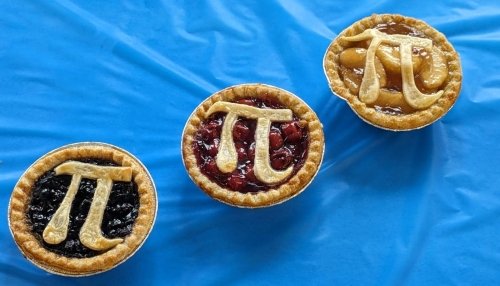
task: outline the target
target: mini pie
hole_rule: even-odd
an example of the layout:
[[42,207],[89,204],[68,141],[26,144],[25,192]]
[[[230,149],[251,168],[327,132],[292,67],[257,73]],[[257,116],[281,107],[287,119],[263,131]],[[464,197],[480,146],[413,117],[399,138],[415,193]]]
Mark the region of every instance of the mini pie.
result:
[[454,104],[459,94],[462,80],[461,66],[458,54],[443,35],[423,21],[399,15],[373,15],[356,22],[343,31],[328,47],[324,60],[324,70],[332,91],[347,101],[351,108],[365,121],[381,128],[392,130],[409,130],[423,127],[432,123],[444,115]]
[[157,206],[156,192],[151,177],[140,161],[127,152],[111,145],[100,143],[78,143],[65,146],[48,153],[36,161],[20,178],[12,194],[9,207],[9,225],[16,243],[25,257],[39,267],[53,273],[69,276],[83,276],[93,274],[111,269],[132,255],[142,245],[152,228],[156,214]]
[[284,201],[297,195],[308,185],[320,168],[324,149],[324,138],[321,124],[315,113],[300,99],[287,91],[271,86],[260,84],[245,84],[227,88],[212,95],[197,107],[188,120],[184,130],[182,142],[182,153],[185,166],[191,178],[208,195],[229,205],[252,208],[270,206]]

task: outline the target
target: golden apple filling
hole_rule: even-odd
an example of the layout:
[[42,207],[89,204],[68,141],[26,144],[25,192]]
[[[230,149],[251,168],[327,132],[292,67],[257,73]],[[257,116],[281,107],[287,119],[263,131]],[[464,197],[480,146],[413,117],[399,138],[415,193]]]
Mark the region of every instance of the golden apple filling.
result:
[[351,93],[357,94],[361,101],[381,112],[394,115],[407,114],[430,107],[443,93],[443,88],[449,73],[446,59],[444,54],[423,32],[403,23],[391,22],[380,24],[357,35],[342,37],[342,45],[344,49],[339,56],[339,73],[344,83]]

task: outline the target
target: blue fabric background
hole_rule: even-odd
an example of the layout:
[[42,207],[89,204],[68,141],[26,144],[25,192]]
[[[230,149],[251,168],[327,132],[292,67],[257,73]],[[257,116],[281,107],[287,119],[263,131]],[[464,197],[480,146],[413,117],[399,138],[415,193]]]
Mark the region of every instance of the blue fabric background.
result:
[[[500,285],[500,112],[500,4],[496,1],[292,1],[286,0],[252,1],[0,1],[0,214],[0,285],[9,285],[257,285]],[[159,210],[155,228],[141,250],[125,263],[106,273],[85,278],[67,278],[45,273],[23,258],[12,239],[7,223],[7,207],[11,191],[23,171],[44,153],[62,145],[81,141],[102,141],[122,147],[138,156],[149,169],[156,182],[159,199]],[[233,208],[210,199],[191,182],[183,167],[180,154],[180,137],[185,122],[196,105],[218,89],[246,82],[260,82],[278,86],[299,95],[315,110],[324,124],[326,151],[323,165],[315,180],[302,195],[284,204],[265,209],[249,210]],[[461,56],[464,79],[461,95],[455,106],[445,117],[429,127],[413,132],[394,133],[375,128],[359,120],[346,104],[330,92],[322,68],[323,55],[331,40],[349,24],[373,13],[399,13],[423,19],[445,34]]]

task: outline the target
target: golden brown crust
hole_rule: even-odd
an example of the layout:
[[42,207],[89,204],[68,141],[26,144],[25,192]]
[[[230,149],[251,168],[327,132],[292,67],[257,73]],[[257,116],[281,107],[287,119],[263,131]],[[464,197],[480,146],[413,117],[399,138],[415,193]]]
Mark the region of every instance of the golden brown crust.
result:
[[[200,104],[187,121],[183,134],[182,145],[183,160],[188,173],[195,183],[208,195],[220,201],[234,206],[251,208],[271,206],[280,203],[297,195],[309,184],[319,169],[324,154],[324,137],[321,123],[315,113],[301,99],[286,91],[272,86],[261,84],[244,84],[230,87],[215,93]],[[227,101],[231,102],[243,98],[254,97],[258,98],[262,96],[270,97],[290,109],[302,120],[307,121],[309,136],[308,155],[303,167],[285,183],[276,188],[256,193],[242,193],[223,188],[213,182],[200,171],[192,146],[194,137],[210,106],[219,101]]]
[[[154,185],[147,171],[139,161],[124,151],[113,146],[100,143],[81,143],[66,146],[48,153],[35,162],[22,176],[15,187],[11,197],[9,211],[9,224],[14,238],[23,255],[38,266],[48,271],[63,275],[76,276],[89,275],[107,270],[115,266],[130,256],[141,246],[151,229],[156,215],[157,201]],[[126,237],[122,243],[100,255],[88,258],[72,258],[59,255],[44,248],[39,240],[33,234],[26,215],[31,196],[32,188],[37,179],[43,174],[70,159],[88,158],[90,157],[111,160],[122,166],[132,167],[133,179],[137,185],[140,199],[139,211],[131,233]]]
[[[347,28],[332,42],[328,48],[324,58],[324,68],[330,87],[335,94],[344,99],[360,118],[367,122],[380,128],[398,131],[399,130],[410,130],[420,128],[429,125],[444,115],[453,105],[457,99],[461,88],[462,74],[459,56],[443,34],[439,32],[423,21],[408,17],[392,14],[385,14],[381,15],[373,15],[356,22]],[[391,115],[380,112],[360,101],[358,95],[351,93],[339,75],[339,55],[344,49],[340,42],[339,38],[345,36],[353,36],[358,34],[367,29],[372,28],[378,24],[389,22],[404,23],[416,28],[424,33],[444,54],[447,60],[449,75],[443,88],[444,93],[433,105],[426,109],[420,110],[410,114],[398,115]]]

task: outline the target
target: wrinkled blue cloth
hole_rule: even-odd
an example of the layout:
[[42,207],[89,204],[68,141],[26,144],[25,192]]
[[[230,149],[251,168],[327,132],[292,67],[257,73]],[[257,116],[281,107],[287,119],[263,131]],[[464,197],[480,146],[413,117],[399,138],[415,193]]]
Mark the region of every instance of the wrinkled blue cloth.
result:
[[[0,213],[4,215],[0,227],[0,285],[186,285],[500,285],[500,83],[500,5],[498,1],[291,1],[280,0],[260,1],[19,1],[0,1]],[[155,227],[143,247],[130,259],[111,271],[86,278],[68,278],[46,273],[23,258],[11,237],[6,216],[10,194],[18,178],[33,161],[54,148],[79,141],[99,141],[117,145],[135,154],[149,169],[156,183],[159,199],[159,211]],[[196,187],[185,173],[180,154],[180,140],[183,127],[192,110],[204,99],[219,89],[246,82],[260,82],[284,88],[303,98],[317,113],[324,126],[327,151],[320,172],[305,193],[279,206],[255,210],[237,209],[212,200]],[[331,93],[323,73],[322,60],[327,46],[346,26],[373,13],[398,13],[422,19],[444,33],[460,54],[464,77],[461,95],[453,109],[443,118],[432,125],[418,131],[394,133],[375,128],[361,121],[344,102]]]

